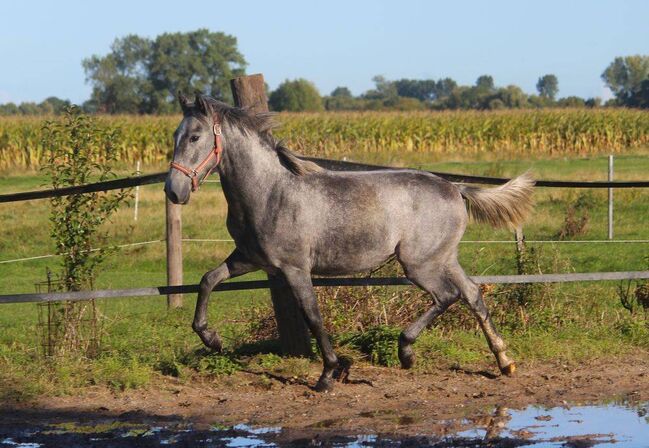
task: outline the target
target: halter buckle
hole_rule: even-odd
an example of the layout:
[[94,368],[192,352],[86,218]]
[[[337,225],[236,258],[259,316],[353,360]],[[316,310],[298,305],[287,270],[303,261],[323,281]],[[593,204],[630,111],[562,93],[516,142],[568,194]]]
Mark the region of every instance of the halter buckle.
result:
[[213,132],[215,136],[219,136],[223,134],[222,133],[221,126],[218,124],[214,124],[213,127]]

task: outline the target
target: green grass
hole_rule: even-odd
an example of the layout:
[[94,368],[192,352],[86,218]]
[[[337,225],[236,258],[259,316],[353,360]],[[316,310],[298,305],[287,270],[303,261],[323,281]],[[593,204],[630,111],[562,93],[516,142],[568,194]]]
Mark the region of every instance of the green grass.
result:
[[[215,293],[209,309],[209,319],[222,331],[229,356],[212,356],[203,351],[190,326],[195,299],[193,295],[185,296],[185,308],[169,312],[164,297],[111,299],[98,302],[102,318],[102,353],[96,358],[50,362],[39,355],[38,305],[32,304],[1,305],[0,315],[0,396],[24,398],[40,394],[71,393],[88,385],[99,384],[118,390],[147,386],[157,375],[173,376],[185,381],[197,376],[219,377],[245,368],[304,378],[306,372],[305,361],[276,358],[271,355],[251,355],[235,349],[251,341],[251,322],[257,309],[266,314],[272,311],[267,290]],[[521,325],[517,310],[497,293],[491,307],[515,357],[527,363],[554,360],[574,361],[616,355],[649,347],[649,330],[640,316],[632,317],[620,304],[614,282],[568,284],[554,287],[529,310],[529,323]],[[646,270],[649,244],[554,244],[528,244],[535,250],[543,272],[576,272],[634,270]],[[607,224],[606,191],[538,188],[535,212],[524,228],[527,240],[557,240],[568,206],[579,200],[588,202],[589,223],[585,232],[573,240],[606,240]],[[419,369],[428,370],[440,365],[493,363],[483,335],[463,319],[461,311],[454,311],[438,327],[426,332],[417,343]],[[581,159],[520,160],[508,162],[450,162],[418,165],[404,156],[404,164],[432,170],[509,177],[531,168],[538,178],[588,180],[606,180],[607,157]],[[53,253],[49,232],[47,200],[0,205],[0,221],[4,236],[0,241],[0,261]],[[118,250],[107,258],[97,279],[95,288],[123,288],[160,285],[166,282],[164,242]],[[141,186],[139,220],[134,222],[132,205],[122,208],[105,228],[109,235],[103,245],[165,239],[164,198],[161,185]],[[230,239],[225,228],[226,205],[218,184],[206,184],[183,211],[183,237]],[[649,191],[639,189],[615,190],[615,239],[649,239]],[[471,275],[516,273],[514,244],[461,244],[460,261]],[[394,337],[399,331],[390,326],[362,335],[338,335],[342,352],[385,365],[396,365]],[[58,271],[57,257],[0,265],[0,294],[35,292],[35,283],[44,281],[46,269]],[[185,283],[197,283],[205,271],[214,268],[233,248],[232,242],[187,243],[183,247]],[[649,158],[636,154],[616,156],[616,180],[648,179]],[[0,176],[0,192],[5,193],[35,189],[47,185],[44,176],[30,173]],[[471,224],[463,240],[513,240],[510,232]],[[263,274],[253,273],[244,278],[263,279]],[[462,325],[454,327],[456,317]]]

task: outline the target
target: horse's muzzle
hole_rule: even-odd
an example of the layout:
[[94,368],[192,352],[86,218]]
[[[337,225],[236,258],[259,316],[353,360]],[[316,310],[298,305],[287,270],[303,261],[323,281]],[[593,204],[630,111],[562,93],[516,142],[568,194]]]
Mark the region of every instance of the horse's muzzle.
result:
[[182,175],[179,176],[175,171],[169,173],[165,182],[164,190],[167,197],[172,203],[184,205],[189,202],[191,190],[191,181],[186,176]]

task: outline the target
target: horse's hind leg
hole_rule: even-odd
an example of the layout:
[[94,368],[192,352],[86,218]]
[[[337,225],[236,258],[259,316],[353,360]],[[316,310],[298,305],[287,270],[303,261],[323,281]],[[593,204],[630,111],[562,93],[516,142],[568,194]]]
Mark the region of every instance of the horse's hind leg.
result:
[[460,266],[457,264],[449,270],[452,282],[459,288],[465,301],[476,317],[488,342],[489,347],[496,358],[499,367],[502,373],[509,376],[513,374],[516,368],[515,363],[506,354],[506,345],[494,326],[479,287],[469,278]]
[[210,295],[215,286],[227,279],[245,274],[258,269],[257,267],[248,262],[236,248],[226,259],[223,263],[213,270],[208,272],[202,277],[192,327],[206,346],[218,352],[222,351],[222,343],[219,334],[214,330],[208,328],[207,321],[207,307]]
[[457,287],[445,277],[444,269],[436,269],[430,266],[419,266],[414,268],[404,265],[407,277],[414,283],[431,295],[434,301],[434,305],[401,333],[399,338],[398,353],[402,368],[411,368],[415,361],[415,356],[412,346],[421,332],[428,326],[451,305],[459,299],[460,293]]

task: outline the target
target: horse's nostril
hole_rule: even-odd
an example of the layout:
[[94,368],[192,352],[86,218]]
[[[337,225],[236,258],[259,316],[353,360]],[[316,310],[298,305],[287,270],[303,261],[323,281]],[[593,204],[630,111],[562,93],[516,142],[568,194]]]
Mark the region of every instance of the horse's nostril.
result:
[[172,203],[177,204],[179,203],[178,195],[172,190],[167,190],[167,195],[169,199]]

